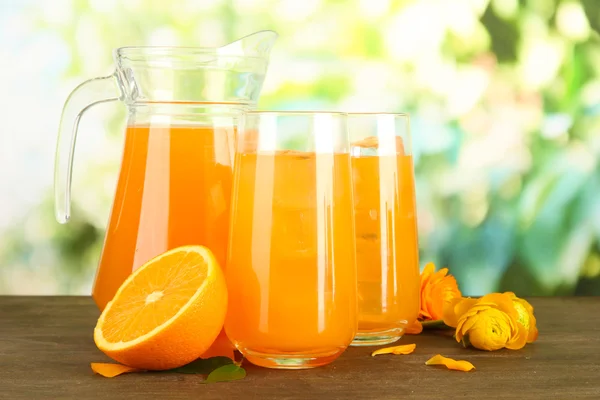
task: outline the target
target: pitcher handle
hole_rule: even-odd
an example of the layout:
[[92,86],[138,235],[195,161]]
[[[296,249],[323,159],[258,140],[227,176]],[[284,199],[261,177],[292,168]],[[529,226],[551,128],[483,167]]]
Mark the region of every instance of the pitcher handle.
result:
[[74,152],[79,122],[84,112],[94,105],[105,102],[119,100],[119,87],[115,74],[107,76],[91,79],[84,82],[75,88],[68,97],[64,105],[59,125],[58,138],[55,157],[54,184],[55,206],[55,216],[58,222],[62,224],[66,223],[70,218],[71,198],[71,187]]

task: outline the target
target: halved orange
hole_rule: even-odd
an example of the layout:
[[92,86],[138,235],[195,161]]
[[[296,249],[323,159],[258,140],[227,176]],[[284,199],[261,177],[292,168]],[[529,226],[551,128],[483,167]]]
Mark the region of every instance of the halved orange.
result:
[[122,285],[102,313],[94,331],[94,340],[99,349],[115,360],[128,366],[148,370],[164,370],[182,366],[200,357],[216,339],[223,326],[227,307],[227,290],[224,276],[212,252],[203,246],[184,246],[166,252],[149,261],[133,273]]

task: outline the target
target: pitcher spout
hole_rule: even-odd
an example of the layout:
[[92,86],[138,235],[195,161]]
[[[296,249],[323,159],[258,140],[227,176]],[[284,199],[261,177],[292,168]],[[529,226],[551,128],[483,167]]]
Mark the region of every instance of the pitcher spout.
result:
[[229,55],[249,57],[260,57],[268,60],[271,51],[278,36],[276,32],[269,30],[263,30],[251,34],[244,37],[219,48],[217,52],[221,55]]

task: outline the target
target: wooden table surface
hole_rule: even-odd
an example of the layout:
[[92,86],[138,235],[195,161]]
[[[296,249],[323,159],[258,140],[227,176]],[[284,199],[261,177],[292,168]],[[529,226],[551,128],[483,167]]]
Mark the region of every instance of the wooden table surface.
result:
[[[191,375],[148,373],[123,375],[112,379],[103,378],[92,373],[89,362],[110,361],[93,345],[92,332],[99,313],[91,299],[86,297],[0,297],[0,399],[154,399],[360,399],[497,399],[600,399],[600,298],[540,298],[530,299],[536,310],[540,333],[538,341],[518,351],[502,350],[493,353],[461,348],[451,337],[439,332],[405,337],[398,343],[417,343],[417,350],[411,355],[390,355],[370,357],[371,348],[351,348],[331,365],[311,370],[289,371],[272,370],[246,365],[248,376],[242,381],[204,385],[199,384],[201,376]],[[471,361],[477,367],[474,372],[467,373],[426,366],[424,361],[438,353],[447,356]]]

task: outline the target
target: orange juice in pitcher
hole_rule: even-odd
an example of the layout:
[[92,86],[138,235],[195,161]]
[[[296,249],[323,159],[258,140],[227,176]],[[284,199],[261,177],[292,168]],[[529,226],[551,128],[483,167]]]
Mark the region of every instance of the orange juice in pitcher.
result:
[[261,31],[219,48],[137,47],[126,47],[115,50],[115,73],[109,76],[86,81],[73,91],[65,104],[60,124],[55,169],[55,197],[56,217],[62,224],[69,219],[71,178],[75,140],[79,121],[83,112],[92,105],[113,100],[122,100],[129,109],[123,157],[114,200],[93,290],[93,297],[99,308],[103,309],[129,275],[150,259],[174,247],[197,244],[206,246],[214,253],[221,266],[225,268],[235,132],[239,117],[243,112],[255,108],[268,65],[269,54],[277,35],[270,31]]
[[[234,138],[234,122],[232,117],[226,125],[226,118],[220,117],[222,126],[212,126],[209,122],[216,117],[207,116],[205,125],[132,125],[127,128],[121,173],[92,295],[99,307],[103,308],[132,270],[164,251],[188,244],[201,244],[211,249],[220,264],[224,269],[227,241],[232,169],[230,151]],[[112,267],[112,265],[133,265],[131,269]]]

